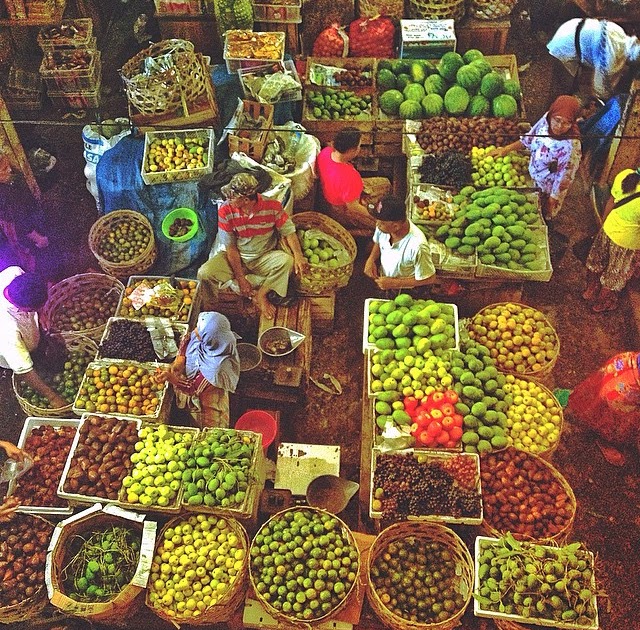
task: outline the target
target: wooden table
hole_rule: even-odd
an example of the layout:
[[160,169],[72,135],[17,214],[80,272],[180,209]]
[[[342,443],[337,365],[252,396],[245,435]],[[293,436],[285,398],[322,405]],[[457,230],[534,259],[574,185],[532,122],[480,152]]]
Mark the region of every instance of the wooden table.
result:
[[279,326],[294,330],[306,336],[305,340],[292,352],[281,357],[273,357],[263,354],[262,362],[258,367],[242,374],[238,389],[240,395],[257,399],[293,403],[302,401],[305,397],[309,380],[312,338],[311,331],[311,315],[310,300],[304,297],[290,307],[277,307],[275,319],[270,321],[261,316],[258,335],[268,328]]

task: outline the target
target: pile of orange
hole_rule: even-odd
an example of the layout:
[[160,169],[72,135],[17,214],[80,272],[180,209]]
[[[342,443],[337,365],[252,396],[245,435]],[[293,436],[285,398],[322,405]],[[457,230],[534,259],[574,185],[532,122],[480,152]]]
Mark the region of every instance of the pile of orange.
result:
[[148,304],[139,309],[135,309],[129,296],[142,282],[151,287],[165,279],[144,278],[134,282],[126,287],[120,308],[117,315],[121,317],[136,318],[142,318],[146,316],[154,316],[171,318],[183,322],[188,322],[192,306],[196,296],[198,283],[194,280],[174,280],[174,286],[176,293],[176,300],[164,307]]
[[90,366],[86,371],[75,403],[75,407],[91,413],[114,413],[129,414],[139,416],[151,416],[155,415],[160,405],[165,385],[155,381],[151,372],[147,368],[131,364],[119,364],[95,368]]

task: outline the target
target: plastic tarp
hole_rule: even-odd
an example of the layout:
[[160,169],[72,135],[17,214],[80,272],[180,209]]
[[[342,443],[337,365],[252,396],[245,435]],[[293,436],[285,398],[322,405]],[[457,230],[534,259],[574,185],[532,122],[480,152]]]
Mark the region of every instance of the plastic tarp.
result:
[[[154,275],[171,275],[192,265],[207,252],[217,232],[217,210],[204,195],[200,195],[197,181],[166,184],[146,185],[140,176],[144,149],[144,139],[127,136],[101,157],[96,169],[96,174],[100,205],[104,214],[120,209],[138,210],[152,223],[158,253],[155,264],[148,273]],[[181,207],[191,208],[198,214],[199,228],[194,238],[183,243],[172,241],[164,236],[161,229],[163,219],[172,210]]]

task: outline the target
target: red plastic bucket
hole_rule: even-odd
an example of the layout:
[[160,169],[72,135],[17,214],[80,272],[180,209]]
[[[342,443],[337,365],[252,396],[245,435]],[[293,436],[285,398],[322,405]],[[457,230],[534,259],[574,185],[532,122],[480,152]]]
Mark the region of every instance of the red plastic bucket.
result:
[[262,445],[265,453],[276,437],[277,431],[277,423],[275,418],[269,413],[263,410],[250,410],[243,414],[237,421],[234,429],[251,431],[262,434]]

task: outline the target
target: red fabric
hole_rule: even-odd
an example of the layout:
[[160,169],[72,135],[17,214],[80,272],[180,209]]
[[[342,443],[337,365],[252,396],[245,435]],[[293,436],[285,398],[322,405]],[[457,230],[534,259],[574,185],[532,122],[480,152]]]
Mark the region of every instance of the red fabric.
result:
[[279,201],[266,199],[259,195],[251,215],[246,214],[233,206],[230,202],[226,202],[218,210],[218,226],[220,230],[230,233],[235,232],[238,238],[249,238],[271,233],[274,228],[280,229],[289,218]]
[[339,163],[334,161],[331,156],[333,147],[325,147],[318,155],[316,161],[318,172],[324,198],[330,205],[341,206],[359,199],[363,191],[363,183],[362,178],[356,169],[350,163]]
[[627,443],[637,438],[640,433],[640,377],[638,366],[639,353],[629,352],[616,355],[597,371],[588,377],[574,389],[569,398],[567,410],[575,417],[610,442],[619,443]]
[[[578,126],[576,122],[581,113],[581,104],[575,97],[567,95],[561,95],[553,102],[549,108],[547,118],[549,125],[549,135],[557,139],[579,138],[581,134]],[[551,119],[557,115],[573,123],[568,131],[560,135],[553,134],[551,127]]]

